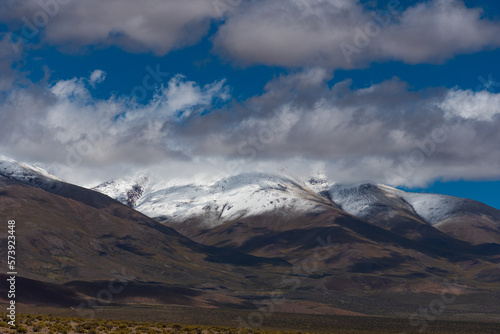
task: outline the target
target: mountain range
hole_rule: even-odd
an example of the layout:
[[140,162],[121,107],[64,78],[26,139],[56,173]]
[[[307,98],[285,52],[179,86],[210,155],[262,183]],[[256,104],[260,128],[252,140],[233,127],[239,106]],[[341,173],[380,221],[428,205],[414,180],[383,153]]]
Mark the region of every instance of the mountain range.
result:
[[109,196],[157,220],[181,230],[191,229],[196,225],[198,230],[211,229],[225,223],[266,214],[278,215],[284,218],[305,214],[310,215],[335,209],[339,209],[351,215],[369,222],[377,226],[414,238],[419,232],[437,230],[456,238],[473,244],[492,243],[500,243],[500,211],[477,201],[444,195],[406,192],[382,184],[341,184],[329,182],[323,174],[302,182],[286,176],[257,173],[237,175],[205,183],[181,183],[173,181],[169,184],[150,182],[151,178],[144,174],[140,174],[128,179],[117,179],[102,184],[92,189]]
[[[0,160],[0,209],[5,219],[16,219],[20,272],[27,291],[44,291],[60,298],[53,303],[70,304],[94,298],[105,282],[113,278],[116,272],[126,272],[130,286],[115,302],[179,304],[188,306],[252,308],[255,301],[265,304],[266,296],[277,293],[286,295],[287,303],[275,305],[278,312],[338,314],[410,314],[429,297],[439,295],[445,288],[462,298],[448,312],[468,313],[478,311],[475,302],[479,297],[484,305],[482,313],[498,313],[500,274],[500,211],[476,201],[441,195],[405,192],[385,185],[369,184],[348,185],[329,182],[322,174],[302,181],[287,176],[258,173],[237,175],[210,181],[180,182],[173,180],[156,181],[144,173],[125,179],[112,180],[90,190],[67,183],[41,169],[5,158]],[[48,303],[38,294],[26,294],[21,299],[27,303]],[[2,246],[0,264],[6,266],[6,248]],[[420,296],[413,300],[402,296]],[[7,229],[0,236],[4,241]]]

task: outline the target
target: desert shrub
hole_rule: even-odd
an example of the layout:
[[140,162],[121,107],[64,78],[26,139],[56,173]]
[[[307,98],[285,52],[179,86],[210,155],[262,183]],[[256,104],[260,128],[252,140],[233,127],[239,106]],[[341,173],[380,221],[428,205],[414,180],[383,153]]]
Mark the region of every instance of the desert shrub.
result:
[[85,329],[83,324],[77,324],[75,328],[75,332],[78,333],[87,333],[87,330]]
[[134,333],[131,330],[127,329],[120,329],[116,330],[112,333],[117,334],[127,334]]
[[68,325],[70,324],[56,323],[51,326],[51,330],[58,332],[62,332],[64,331],[68,332],[68,331],[72,330],[72,326]]
[[99,325],[99,323],[97,322],[86,322],[88,323],[84,323],[83,326],[84,329],[94,329],[98,327]]
[[21,325],[17,325],[16,328],[16,332],[19,333],[28,333],[28,332],[27,328]]

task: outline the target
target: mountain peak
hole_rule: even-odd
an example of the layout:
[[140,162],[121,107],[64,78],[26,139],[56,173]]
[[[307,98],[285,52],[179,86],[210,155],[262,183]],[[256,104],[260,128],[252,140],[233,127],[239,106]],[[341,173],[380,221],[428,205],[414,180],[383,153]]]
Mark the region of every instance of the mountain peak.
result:
[[313,190],[317,193],[322,193],[320,192],[326,191],[330,188],[331,184],[325,172],[321,171],[320,171],[315,174],[315,175],[311,177],[305,182],[307,186]]
[[111,180],[91,189],[103,193],[133,208],[141,197],[150,182],[150,176],[144,172],[139,172],[129,178],[124,178]]
[[0,174],[10,179],[24,183],[27,183],[36,185],[36,183],[48,183],[52,181],[57,181],[62,182],[63,180],[51,174],[46,170],[37,166],[23,163],[17,161],[10,158],[4,156],[0,156]]
[[316,195],[298,182],[286,176],[262,173],[247,173],[222,178],[215,181],[209,180],[205,182],[199,180],[195,183],[184,183],[172,181],[167,185],[160,183],[147,182],[139,183],[134,179],[126,180],[122,179],[108,182],[94,188],[94,189],[133,207],[149,216],[162,220],[177,221],[182,222],[191,218],[202,216],[205,224],[211,226],[217,225],[229,220],[239,219],[248,216],[253,216],[271,212],[286,215],[295,212],[304,212],[315,211],[319,204],[306,198],[308,196],[316,196],[320,202],[325,200],[321,197]]

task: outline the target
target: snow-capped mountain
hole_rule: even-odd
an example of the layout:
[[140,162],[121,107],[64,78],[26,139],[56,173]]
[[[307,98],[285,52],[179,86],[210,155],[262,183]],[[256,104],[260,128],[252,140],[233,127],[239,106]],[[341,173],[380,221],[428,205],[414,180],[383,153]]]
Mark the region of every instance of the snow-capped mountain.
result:
[[191,218],[202,217],[206,227],[214,227],[224,222],[271,212],[287,215],[308,212],[315,212],[333,204],[306,186],[300,184],[290,178],[283,176],[256,173],[246,174],[223,178],[214,182],[200,182],[185,184],[171,182],[167,185],[150,183],[148,177],[143,175],[127,179],[116,180],[99,185],[93,189],[116,199],[151,217],[163,220],[182,222]]
[[[258,173],[237,175],[212,181],[199,180],[194,182],[186,182],[173,180],[154,183],[146,173],[139,173],[128,179],[119,179],[104,183],[93,189],[125,204],[149,216],[173,226],[180,224],[196,224],[205,229],[210,229],[225,223],[248,217],[255,217],[265,214],[276,214],[288,219],[309,214],[316,214],[332,208],[336,208],[383,228],[409,236],[416,230],[426,226],[431,226],[453,237],[476,244],[485,243],[500,243],[500,211],[476,201],[444,195],[405,192],[385,185],[367,183],[346,185],[331,182],[321,173],[304,181],[298,181],[286,176]],[[16,181],[59,194],[76,197],[79,190],[37,166],[20,163],[8,158],[0,157],[0,175]]]
[[426,222],[432,225],[439,223],[449,217],[462,208],[470,200],[444,195],[405,192],[385,185],[375,184],[343,185],[334,185],[329,189],[330,198],[336,203],[345,211],[355,216],[367,219],[382,211],[390,210],[407,211],[418,216]]
[[[392,229],[403,221],[418,222],[432,226],[450,235],[473,243],[500,242],[500,211],[476,201],[444,195],[405,192],[382,184],[342,184],[330,182],[324,173],[319,173],[305,181],[299,181],[287,176],[258,173],[237,175],[212,181],[199,180],[190,182],[172,180],[159,182],[153,182],[146,172],[141,172],[128,179],[118,179],[104,183],[93,189],[125,204],[151,217],[173,224],[179,224],[193,219],[206,228],[212,228],[226,222],[269,213],[278,214],[285,217],[317,213],[333,207],[387,229]],[[0,157],[0,175],[16,181],[51,191],[64,187],[64,181],[51,174],[39,167],[18,162],[5,157]]]
[[51,187],[55,186],[59,182],[63,182],[62,180],[51,174],[44,169],[39,167],[18,162],[12,159],[6,157],[0,156],[0,174],[12,180],[42,188],[45,187]]
[[475,243],[500,242],[500,211],[477,201],[445,195],[407,192],[384,185],[368,184],[359,184],[355,185],[333,185],[329,191],[330,198],[343,210],[355,216],[369,221],[385,228],[392,228],[404,221],[422,222],[433,226],[439,230],[460,239]]
[[144,173],[137,173],[134,177],[127,179],[118,179],[114,180],[104,183],[97,187],[93,189],[100,192],[105,194],[131,207],[136,207],[137,202],[143,195],[145,190],[149,183],[150,179],[148,175]]
[[469,200],[445,195],[412,193],[399,190],[385,185],[367,184],[350,185],[330,183],[322,173],[312,177],[305,182],[296,181],[288,177],[261,173],[245,174],[224,178],[212,183],[193,183],[185,184],[173,182],[168,185],[152,184],[147,174],[141,173],[131,178],[114,180],[102,184],[92,189],[105,194],[150,216],[166,219],[186,219],[197,215],[212,216],[222,221],[232,220],[245,216],[252,216],[275,210],[305,212],[316,209],[319,200],[324,204],[334,205],[357,217],[366,219],[380,211],[391,210],[406,211],[419,217],[428,224],[436,224],[446,219],[462,208]]
[[[163,225],[101,193],[58,180],[40,169],[5,159],[0,163],[0,211],[7,217],[15,217],[23,227],[19,231],[20,247],[29,258],[23,272],[33,279],[42,279],[49,273],[51,282],[95,282],[109,279],[109,268],[123,268],[143,285],[144,281],[179,285],[184,284],[205,286],[206,282],[217,282],[223,289],[248,300],[246,291],[258,291],[259,295],[281,282],[285,271],[293,266],[300,269],[312,258],[319,274],[301,275],[303,287],[319,296],[330,290],[366,293],[367,286],[376,291],[406,291],[410,283],[412,291],[436,291],[436,286],[420,287],[420,277],[442,280],[457,276],[457,266],[472,264],[468,282],[475,287],[477,277],[485,282],[496,279],[497,272],[490,270],[500,252],[500,245],[471,245],[442,233],[435,238],[415,241],[396,232],[386,230],[344,212],[329,199],[340,186],[331,184],[320,175],[301,182],[285,176],[262,174],[244,174],[213,181],[183,183],[179,181],[158,182],[141,173],[127,180],[116,180],[102,185],[100,189],[119,198],[127,205],[171,216]],[[344,206],[353,198],[361,198],[359,191],[343,186]],[[381,193],[388,189],[372,185],[364,188],[365,198],[376,189]],[[197,225],[189,231],[185,226],[193,226],[201,221],[206,224],[201,230]],[[177,223],[171,225],[172,219],[186,218]],[[352,279],[366,275],[367,279]],[[144,298],[136,288],[138,298]],[[303,292],[298,297],[303,300]]]
[[357,217],[389,230],[396,229],[402,231],[402,224],[410,222],[406,227],[405,235],[420,226],[433,226],[442,231],[455,237],[475,243],[500,242],[500,211],[476,201],[443,195],[405,192],[385,185],[375,184],[354,184],[348,185],[329,182],[324,174],[319,174],[304,181],[298,181],[286,176],[258,173],[237,175],[210,182],[199,181],[190,183],[174,181],[156,183],[143,173],[128,179],[121,179],[108,182],[94,188],[96,190],[122,202],[149,216],[173,226],[180,224],[201,224],[206,230],[231,221],[270,213],[290,217],[308,214],[315,214],[333,208],[337,208]]
[[325,192],[329,191],[329,190],[332,185],[332,183],[328,180],[327,175],[323,172],[318,172],[313,176],[309,178],[304,182],[307,187],[315,192],[319,194],[322,193],[326,194]]
[[[59,203],[48,209],[55,213],[55,219],[33,218],[36,226],[52,227],[59,234],[62,228],[71,233],[81,225],[100,235],[117,237],[109,247],[141,256],[155,252],[141,249],[163,248],[164,244],[153,243],[158,232],[180,237],[179,233],[205,246],[215,246],[262,258],[279,258],[293,264],[315,255],[319,240],[329,240],[336,246],[331,256],[319,265],[326,270],[338,270],[342,272],[383,272],[391,277],[416,273],[425,274],[427,267],[445,268],[445,272],[454,270],[456,259],[472,260],[484,258],[477,269],[477,275],[488,278],[489,256],[500,255],[500,242],[500,212],[479,202],[447,196],[409,193],[382,185],[368,184],[349,185],[333,184],[321,173],[303,182],[287,176],[260,173],[244,174],[212,180],[199,179],[188,182],[177,180],[158,181],[142,172],[130,178],[105,183],[91,191],[59,180],[39,168],[18,163],[9,159],[2,159],[0,165],[0,185],[9,188],[8,196],[32,201],[34,207],[43,207],[47,202]],[[125,207],[105,194],[109,195],[166,225],[157,224],[138,212]],[[145,237],[128,237],[150,226],[154,230]],[[116,218],[129,220],[125,229],[118,224],[113,228]],[[43,189],[36,192],[19,182]],[[104,248],[98,247],[99,252],[109,253]],[[169,250],[163,255],[179,253]],[[4,210],[13,210],[4,203]],[[49,243],[45,246],[50,250],[53,245]],[[34,217],[41,210],[34,209]],[[211,259],[218,259],[220,252]],[[191,242],[186,239],[180,245]],[[87,249],[79,245],[78,250]]]
[[372,217],[380,213],[389,210],[403,210],[413,212],[413,207],[398,196],[393,195],[392,192],[385,191],[385,187],[373,184],[368,184],[363,184],[348,185],[342,184],[335,184],[329,189],[328,194],[331,200],[339,205],[341,209],[355,216],[363,219]]

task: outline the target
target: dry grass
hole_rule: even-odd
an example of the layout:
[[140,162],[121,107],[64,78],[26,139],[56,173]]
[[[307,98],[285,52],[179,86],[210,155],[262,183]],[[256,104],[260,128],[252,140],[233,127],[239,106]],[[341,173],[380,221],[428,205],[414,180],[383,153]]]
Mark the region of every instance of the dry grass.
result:
[[[18,315],[16,321],[17,325],[14,329],[5,321],[0,321],[0,333],[29,333],[52,334],[75,334],[79,333],[94,334],[106,334],[110,333],[119,334],[160,334],[164,333],[181,334],[234,334],[239,333],[243,334],[247,333],[252,334],[278,334],[295,333],[289,332],[258,330],[249,329],[247,330],[241,330],[221,327],[180,325],[181,324],[168,324],[156,322],[144,322],[96,319],[92,320],[81,318],[61,317],[42,315]],[[5,320],[5,313],[1,316]]]
[[[32,333],[55,334],[75,334],[79,333],[94,334],[114,333],[119,334],[159,334],[163,333],[180,334],[297,334],[315,333],[358,334],[364,333],[383,334],[417,333],[419,328],[408,326],[407,319],[382,318],[376,319],[357,317],[339,317],[337,324],[320,330],[317,322],[321,322],[321,318],[313,317],[307,318],[309,330],[296,331],[284,330],[278,328],[290,328],[290,327],[247,329],[241,329],[218,326],[211,326],[176,324],[154,321],[149,322],[128,320],[92,319],[46,315],[34,315],[18,314],[16,318],[17,328],[11,328],[6,321],[0,321],[0,333]],[[479,334],[500,333],[499,324],[484,323],[437,321],[429,324],[423,333],[448,334],[475,333]],[[295,315],[286,321],[288,326],[294,322]],[[6,319],[6,313],[0,314],[1,319]]]

